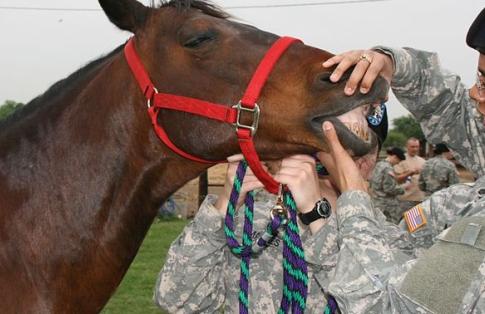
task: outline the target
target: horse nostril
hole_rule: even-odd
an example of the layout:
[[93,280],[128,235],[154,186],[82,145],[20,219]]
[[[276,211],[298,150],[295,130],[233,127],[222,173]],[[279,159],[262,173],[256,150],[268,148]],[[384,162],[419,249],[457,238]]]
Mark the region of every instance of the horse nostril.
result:
[[319,74],[317,77],[317,79],[321,82],[328,83],[332,83],[330,79],[330,77],[332,73],[330,72],[326,72]]
[[324,73],[320,73],[315,77],[314,81],[314,85],[319,88],[331,87],[329,86],[333,85],[333,83],[330,79],[332,72],[322,72]]

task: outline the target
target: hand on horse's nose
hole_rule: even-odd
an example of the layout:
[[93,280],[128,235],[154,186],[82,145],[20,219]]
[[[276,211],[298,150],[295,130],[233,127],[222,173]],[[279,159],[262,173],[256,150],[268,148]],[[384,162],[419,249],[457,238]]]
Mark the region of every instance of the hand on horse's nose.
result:
[[334,82],[331,81],[330,77],[332,73],[330,72],[324,72],[317,74],[314,80],[314,87],[317,89],[323,89],[328,88],[333,85],[334,85]]

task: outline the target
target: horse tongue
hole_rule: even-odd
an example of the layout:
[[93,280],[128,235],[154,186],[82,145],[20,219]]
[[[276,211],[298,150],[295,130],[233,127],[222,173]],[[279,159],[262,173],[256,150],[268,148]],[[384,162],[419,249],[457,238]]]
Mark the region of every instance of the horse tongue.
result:
[[352,124],[356,123],[363,124],[367,124],[366,119],[367,112],[368,110],[368,106],[360,106],[337,117],[343,124],[348,123]]

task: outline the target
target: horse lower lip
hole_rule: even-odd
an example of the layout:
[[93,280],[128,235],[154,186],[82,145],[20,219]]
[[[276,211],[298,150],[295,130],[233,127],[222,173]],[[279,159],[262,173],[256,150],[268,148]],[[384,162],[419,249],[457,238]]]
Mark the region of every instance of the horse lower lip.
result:
[[345,148],[351,151],[351,155],[356,156],[362,156],[368,154],[372,149],[376,147],[378,142],[375,134],[369,129],[367,142],[363,140],[356,135],[341,122],[338,118],[334,117],[320,117],[312,120],[312,127],[323,135],[322,130],[322,125],[324,121],[328,121],[332,123],[335,127],[338,136],[340,141]]
[[322,116],[314,118],[312,121],[315,129],[317,127],[321,130],[322,125],[324,121],[329,120],[338,120],[342,126],[343,126],[352,134],[359,139],[364,142],[369,142],[371,129],[369,128],[366,115],[372,110],[372,105],[366,104],[361,106],[357,107],[352,110],[339,115],[336,117],[328,117]]

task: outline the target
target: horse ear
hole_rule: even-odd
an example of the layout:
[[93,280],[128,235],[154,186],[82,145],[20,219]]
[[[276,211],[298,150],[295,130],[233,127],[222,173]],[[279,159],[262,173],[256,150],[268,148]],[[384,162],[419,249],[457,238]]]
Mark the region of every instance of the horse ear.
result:
[[142,4],[135,0],[99,0],[100,5],[111,22],[121,29],[129,31],[133,33],[144,24],[150,9]]

